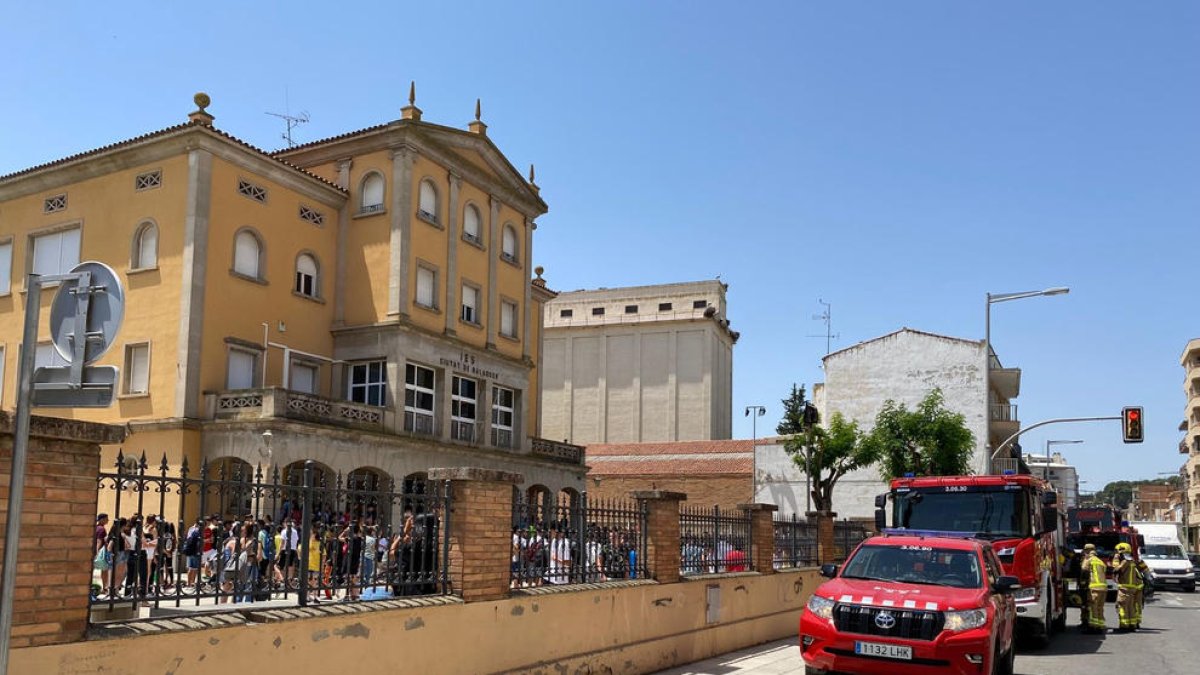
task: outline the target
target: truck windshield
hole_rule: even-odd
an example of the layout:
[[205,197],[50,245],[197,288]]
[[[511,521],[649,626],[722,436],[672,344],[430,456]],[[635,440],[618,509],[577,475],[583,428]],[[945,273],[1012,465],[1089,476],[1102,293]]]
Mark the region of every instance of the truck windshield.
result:
[[937,548],[922,546],[891,546],[863,545],[844,566],[841,577],[848,579],[862,579],[948,586],[959,588],[977,588],[981,586],[980,562],[976,551]]
[[1025,492],[1018,490],[992,490],[970,489],[955,492],[960,486],[946,486],[933,489],[914,489],[908,493],[896,494],[893,522],[897,527],[920,530],[968,532],[999,537],[1026,537],[1031,535],[1031,524]]
[[1141,552],[1141,557],[1147,559],[1171,559],[1175,560],[1188,558],[1183,551],[1182,547],[1175,545],[1161,545],[1151,544],[1146,546]]

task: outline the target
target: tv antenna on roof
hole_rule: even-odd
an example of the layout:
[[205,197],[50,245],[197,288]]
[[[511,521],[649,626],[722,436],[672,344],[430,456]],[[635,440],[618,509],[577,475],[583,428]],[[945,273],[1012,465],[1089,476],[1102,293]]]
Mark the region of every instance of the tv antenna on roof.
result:
[[282,114],[280,113],[268,112],[264,113],[285,120],[286,126],[286,132],[280,135],[285,140],[289,148],[296,145],[292,137],[292,132],[298,125],[309,122],[310,118],[307,112],[302,112],[294,116],[290,114],[290,104],[287,91],[285,88],[285,108],[288,112]]
[[831,307],[831,303],[827,303],[818,298],[818,303],[824,306],[822,313],[812,315],[813,320],[823,321],[826,329],[824,334],[814,335],[808,335],[805,337],[818,338],[822,337],[826,339],[826,356],[831,352],[831,345],[832,339],[840,338],[840,334],[836,334],[832,333]]

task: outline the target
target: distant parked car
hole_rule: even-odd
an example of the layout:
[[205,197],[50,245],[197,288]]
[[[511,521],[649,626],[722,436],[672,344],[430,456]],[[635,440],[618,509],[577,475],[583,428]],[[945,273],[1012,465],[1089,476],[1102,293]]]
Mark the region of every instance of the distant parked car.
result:
[[1188,557],[1192,565],[1193,576],[1195,580],[1200,581],[1200,553],[1193,552],[1188,554]]

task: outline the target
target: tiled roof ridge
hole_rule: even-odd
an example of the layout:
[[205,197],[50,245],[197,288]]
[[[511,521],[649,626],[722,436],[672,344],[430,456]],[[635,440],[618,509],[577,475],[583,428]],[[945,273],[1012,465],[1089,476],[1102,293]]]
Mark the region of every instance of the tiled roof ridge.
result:
[[391,121],[331,136],[271,151],[267,153],[274,157],[298,151],[307,149],[327,143],[339,141],[377,131],[389,127],[395,122]]
[[330,181],[271,154],[233,135],[204,123],[193,120],[189,121],[77,153],[0,176],[0,183],[45,169],[70,163],[130,145],[173,133],[192,127],[204,130],[215,134],[298,172],[321,183],[333,188],[346,195],[347,190]]

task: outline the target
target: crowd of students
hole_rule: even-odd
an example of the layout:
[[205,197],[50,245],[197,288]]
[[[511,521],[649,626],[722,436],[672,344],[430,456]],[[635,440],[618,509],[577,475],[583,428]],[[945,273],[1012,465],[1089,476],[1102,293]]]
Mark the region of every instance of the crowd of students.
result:
[[440,571],[438,514],[417,512],[407,508],[396,530],[376,523],[374,511],[344,512],[315,508],[307,546],[303,545],[299,511],[285,503],[277,526],[272,516],[224,518],[218,514],[198,518],[178,537],[175,525],[153,515],[119,518],[111,522],[105,513],[97,517],[94,538],[94,565],[98,579],[93,588],[93,601],[117,601],[187,597],[215,597],[217,603],[246,602],[295,597],[304,578],[311,602],[435,593],[444,590],[445,575]]

